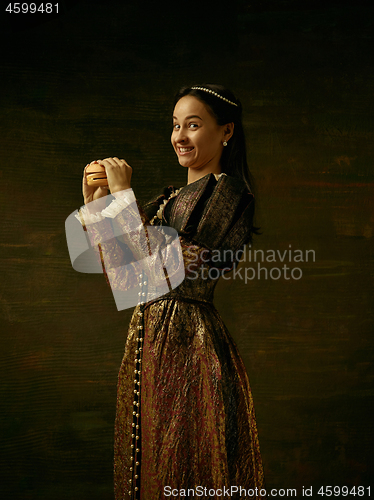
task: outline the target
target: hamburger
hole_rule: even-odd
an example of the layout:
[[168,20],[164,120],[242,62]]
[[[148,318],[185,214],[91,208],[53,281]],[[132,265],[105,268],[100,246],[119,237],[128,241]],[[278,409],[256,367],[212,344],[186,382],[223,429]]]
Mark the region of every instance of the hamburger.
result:
[[87,184],[90,186],[108,186],[108,182],[105,169],[104,167],[97,163],[92,163],[86,168],[87,180]]

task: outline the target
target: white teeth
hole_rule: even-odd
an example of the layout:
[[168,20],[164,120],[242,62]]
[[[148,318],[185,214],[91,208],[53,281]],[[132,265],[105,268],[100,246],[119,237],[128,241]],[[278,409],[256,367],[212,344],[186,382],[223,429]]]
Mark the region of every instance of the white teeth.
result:
[[185,152],[190,151],[195,148],[192,147],[190,148],[179,148],[181,152]]

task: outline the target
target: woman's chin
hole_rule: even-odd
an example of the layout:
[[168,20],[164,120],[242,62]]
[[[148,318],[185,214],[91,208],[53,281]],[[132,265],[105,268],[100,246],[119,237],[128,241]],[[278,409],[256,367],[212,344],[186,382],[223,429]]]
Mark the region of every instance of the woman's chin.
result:
[[184,161],[184,159],[183,158],[179,158],[179,163],[182,167],[187,168],[190,166],[189,163],[190,162]]

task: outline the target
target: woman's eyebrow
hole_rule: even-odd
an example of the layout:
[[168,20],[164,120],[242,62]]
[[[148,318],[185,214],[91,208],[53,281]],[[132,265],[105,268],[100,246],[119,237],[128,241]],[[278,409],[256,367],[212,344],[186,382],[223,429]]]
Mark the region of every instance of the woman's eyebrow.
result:
[[[197,115],[190,115],[185,118],[186,119],[197,118],[201,120],[203,119]],[[173,116],[173,119],[177,120],[177,117],[175,116]]]

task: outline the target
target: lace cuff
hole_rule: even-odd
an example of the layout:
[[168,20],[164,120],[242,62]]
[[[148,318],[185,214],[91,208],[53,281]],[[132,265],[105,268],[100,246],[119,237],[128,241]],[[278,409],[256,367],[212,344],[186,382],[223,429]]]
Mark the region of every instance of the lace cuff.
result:
[[99,212],[95,213],[91,213],[86,206],[82,206],[78,212],[75,216],[80,223],[84,226],[98,222],[104,219],[104,216]]
[[111,218],[115,218],[120,212],[126,208],[131,204],[136,201],[134,193],[132,188],[125,190],[112,194],[115,198],[108,207],[105,208],[101,213],[102,216]]
[[[123,210],[128,207],[131,203],[135,202],[135,196],[133,191],[131,188],[113,194],[115,199],[110,203],[110,205],[103,210],[95,212],[94,206],[98,199],[90,203],[90,211],[86,205],[82,206],[79,211],[75,216],[80,223],[84,226],[102,221],[106,217],[110,218],[114,218]],[[101,198],[100,201],[101,204]]]

